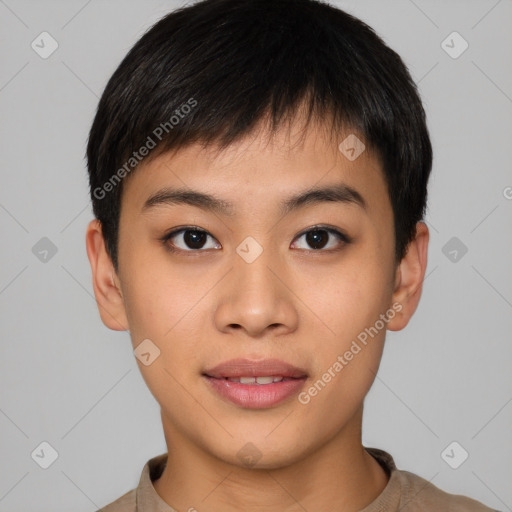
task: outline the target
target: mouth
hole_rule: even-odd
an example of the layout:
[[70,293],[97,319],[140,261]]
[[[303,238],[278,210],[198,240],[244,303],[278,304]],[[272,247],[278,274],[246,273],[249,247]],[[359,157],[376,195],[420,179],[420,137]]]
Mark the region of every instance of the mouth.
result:
[[308,377],[306,371],[302,368],[294,366],[280,360],[272,359],[253,361],[246,359],[234,359],[220,364],[202,373],[202,377],[207,381],[209,389],[213,391],[215,395],[240,407],[251,409],[261,409],[273,407],[300,391]]
[[249,376],[239,377],[221,377],[231,382],[235,382],[248,385],[265,385],[285,381],[297,379],[293,377],[285,377],[281,375],[279,376],[261,376],[253,377]]

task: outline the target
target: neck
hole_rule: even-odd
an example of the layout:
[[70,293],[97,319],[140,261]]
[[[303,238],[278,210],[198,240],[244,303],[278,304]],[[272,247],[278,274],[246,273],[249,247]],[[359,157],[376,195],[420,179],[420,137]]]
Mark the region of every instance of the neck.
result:
[[227,463],[201,449],[189,439],[182,437],[163,419],[169,456],[166,467],[160,478],[153,483],[156,491],[164,501],[177,510],[207,510],[211,512],[233,512],[241,510],[249,512],[273,512],[314,510],[324,512],[335,510],[346,512],[358,511],[371,503],[384,489],[389,479],[384,470],[374,458],[366,452],[361,443],[362,407],[346,427],[307,456],[286,466],[269,469],[246,468]]

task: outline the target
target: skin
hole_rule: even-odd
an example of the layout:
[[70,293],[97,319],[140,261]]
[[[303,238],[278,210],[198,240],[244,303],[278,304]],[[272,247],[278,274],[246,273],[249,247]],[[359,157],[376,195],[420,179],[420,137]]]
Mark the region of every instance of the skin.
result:
[[[124,183],[119,234],[119,272],[115,272],[105,247],[99,222],[93,219],[87,228],[86,245],[91,266],[94,290],[103,323],[112,330],[129,330],[134,348],[147,337],[162,351],[149,367],[136,360],[145,381],[161,408],[162,422],[169,455],[166,469],[154,485],[159,496],[176,510],[240,511],[359,511],[373,501],[384,489],[389,479],[376,460],[363,449],[361,438],[363,402],[374,380],[382,355],[386,330],[404,329],[419,303],[427,261],[428,229],[421,221],[402,261],[395,265],[393,214],[379,159],[368,150],[351,162],[337,149],[342,138],[331,140],[321,125],[313,122],[302,140],[299,120],[288,129],[282,128],[270,138],[263,127],[224,151],[192,145],[143,163]],[[241,408],[213,393],[202,376],[203,371],[236,356],[254,359],[277,358],[306,369],[309,377],[304,390],[318,380],[349,347],[358,334],[374,324],[396,302],[402,310],[306,405],[293,396],[270,408],[259,410]],[[162,205],[141,213],[143,202],[158,189],[171,186],[193,188],[233,203],[233,217],[187,205]],[[357,190],[367,202],[366,210],[354,203],[325,202],[309,205],[282,217],[277,208],[281,201],[310,187],[342,182]],[[159,239],[172,228],[196,226],[210,233],[204,249],[189,250],[181,233],[170,241],[182,252],[170,253]],[[353,238],[347,245],[330,234],[326,248],[313,249],[302,232],[316,224],[328,224]],[[250,265],[237,254],[236,247],[249,235],[263,247],[263,253]],[[236,454],[250,441],[262,455],[256,465],[249,468]]]

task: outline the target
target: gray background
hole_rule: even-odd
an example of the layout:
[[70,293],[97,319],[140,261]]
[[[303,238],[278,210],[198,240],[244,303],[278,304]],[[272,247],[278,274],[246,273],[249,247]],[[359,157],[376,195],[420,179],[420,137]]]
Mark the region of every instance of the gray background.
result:
[[[0,293],[2,352],[0,363],[0,511],[94,511],[137,485],[143,465],[149,458],[166,451],[157,404],[141,378],[127,333],[111,332],[101,323],[94,298],[84,240],[86,224],[92,218],[84,159],[86,139],[100,95],[110,75],[130,47],[154,21],[184,2],[140,1],[38,1],[0,0],[1,57],[0,76],[0,218],[1,236]],[[468,495],[500,510],[512,510],[512,343],[512,198],[512,67],[512,1],[362,0],[335,3],[369,23],[403,57],[419,86],[427,110],[435,155],[428,216],[431,236],[427,274],[420,308],[404,332],[389,333],[380,372],[366,400],[363,443],[390,451],[399,468],[415,472],[446,491]],[[48,59],[42,59],[30,46],[42,31],[48,31],[60,46]],[[469,48],[456,59],[449,55],[440,44],[455,30],[469,43]],[[44,440],[58,452],[58,459],[47,469],[42,469],[31,456]],[[470,455],[456,470],[440,455],[454,440]],[[44,255],[45,237],[51,240],[58,252]],[[452,53],[461,49],[461,40],[448,40]],[[461,447],[454,448],[449,461],[460,461]],[[442,249],[455,236],[457,245]],[[462,257],[461,242],[469,249]]]

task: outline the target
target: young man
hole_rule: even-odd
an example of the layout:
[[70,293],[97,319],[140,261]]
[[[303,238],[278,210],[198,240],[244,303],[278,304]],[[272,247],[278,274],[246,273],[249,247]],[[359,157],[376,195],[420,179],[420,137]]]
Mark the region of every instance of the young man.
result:
[[467,497],[448,494],[417,475],[397,469],[390,454],[361,444],[363,402],[376,376],[387,331],[404,329],[419,303],[427,261],[429,232],[423,221],[432,153],[422,102],[403,62],[367,25],[342,11],[314,0],[205,0],[169,14],[152,27],[127,55],[106,86],[90,133],[87,154],[94,214],[85,237],[101,319],[111,329],[129,331],[142,376],[159,404],[168,452],[147,461],[138,487],[104,508],[104,512],[203,511],[213,512],[254,511],[489,511],[485,505]]

